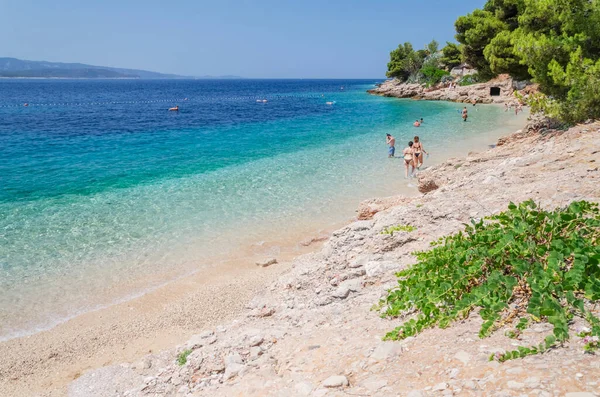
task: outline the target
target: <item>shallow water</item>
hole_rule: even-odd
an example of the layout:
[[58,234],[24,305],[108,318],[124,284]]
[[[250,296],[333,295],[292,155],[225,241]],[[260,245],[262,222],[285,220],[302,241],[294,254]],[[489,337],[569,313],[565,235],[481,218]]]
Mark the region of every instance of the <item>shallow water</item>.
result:
[[[74,315],[128,297],[217,261],[259,242],[313,235],[351,218],[360,199],[412,191],[413,181],[404,181],[402,160],[387,159],[386,132],[396,136],[398,153],[417,131],[430,155],[429,164],[474,147],[484,148],[498,136],[516,129],[525,116],[516,117],[495,106],[470,107],[469,122],[461,122],[458,104],[401,100],[371,96],[364,93],[375,81],[356,80],[118,81],[0,80],[0,294],[0,341],[46,328]],[[414,119],[423,117],[426,123],[418,129],[411,126]],[[277,247],[270,246],[263,254],[277,254]],[[168,113],[167,109],[176,103],[182,110]]]

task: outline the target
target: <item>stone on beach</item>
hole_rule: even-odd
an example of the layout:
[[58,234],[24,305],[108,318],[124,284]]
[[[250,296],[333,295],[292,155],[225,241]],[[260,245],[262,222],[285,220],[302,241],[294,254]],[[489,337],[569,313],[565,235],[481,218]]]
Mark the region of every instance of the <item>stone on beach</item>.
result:
[[275,258],[270,258],[266,259],[259,261],[256,262],[256,265],[260,267],[267,267],[278,263],[277,259]]
[[349,385],[349,381],[348,380],[345,376],[341,375],[337,376],[332,376],[328,378],[323,382],[323,386],[329,388],[335,388]]

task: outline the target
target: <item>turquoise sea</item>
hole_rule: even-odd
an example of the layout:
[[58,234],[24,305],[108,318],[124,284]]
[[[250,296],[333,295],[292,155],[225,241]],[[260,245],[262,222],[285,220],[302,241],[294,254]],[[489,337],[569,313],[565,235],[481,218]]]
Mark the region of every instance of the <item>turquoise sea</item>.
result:
[[[378,80],[175,80],[155,81],[133,80],[0,80],[0,341],[45,329],[82,312],[130,298],[160,284],[207,266],[217,266],[219,261],[251,246],[260,247],[262,243],[314,236],[352,218],[359,201],[370,197],[414,192],[414,181],[404,179],[402,160],[387,159],[386,132],[396,136],[398,153],[417,132],[431,155],[429,165],[473,147],[484,148],[523,121],[495,106],[470,107],[470,121],[462,123],[458,104],[391,99],[365,94]],[[423,117],[426,121],[420,129],[412,127],[413,120]],[[270,251],[263,254],[277,254],[277,246],[267,245]],[[179,104],[179,113],[166,110]]]

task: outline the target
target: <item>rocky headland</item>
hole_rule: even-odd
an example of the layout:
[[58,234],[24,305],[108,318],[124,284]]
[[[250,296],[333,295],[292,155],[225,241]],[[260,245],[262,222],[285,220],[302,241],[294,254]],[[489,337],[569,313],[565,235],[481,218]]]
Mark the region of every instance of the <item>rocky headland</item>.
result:
[[[482,103],[487,104],[496,103],[500,104],[509,103],[517,103],[517,99],[514,95],[515,89],[525,96],[536,90],[535,86],[529,85],[525,82],[517,82],[507,76],[500,76],[487,82],[465,86],[458,86],[451,88],[443,85],[439,85],[429,88],[421,84],[403,83],[396,79],[384,81],[379,87],[367,91],[371,94],[389,97],[404,98],[409,98],[417,100],[438,100],[465,103]],[[492,89],[494,89],[496,95],[491,95]]]
[[[287,272],[249,302],[243,315],[231,322],[204,331],[176,348],[140,358],[137,362],[111,366],[89,371],[72,382],[68,388],[68,396],[406,396],[553,396],[588,397],[600,395],[600,361],[597,355],[583,353],[582,338],[572,338],[566,345],[543,354],[501,363],[487,360],[491,353],[539,343],[552,326],[544,323],[534,324],[517,339],[509,339],[501,331],[484,340],[477,336],[482,321],[476,313],[446,329],[431,329],[401,342],[382,342],[383,335],[399,324],[399,320],[382,319],[372,308],[397,282],[394,273],[414,263],[412,252],[427,249],[432,241],[462,229],[464,223],[504,210],[510,201],[517,202],[533,199],[546,209],[564,205],[576,200],[600,201],[600,123],[590,123],[566,131],[546,130],[525,130],[501,140],[500,145],[481,153],[470,153],[466,158],[455,158],[421,172],[417,177],[422,196],[368,200],[359,207],[357,221],[333,233],[320,251],[296,258]],[[382,235],[386,227],[409,224],[414,230]],[[570,326],[575,329],[581,325],[576,319]]]

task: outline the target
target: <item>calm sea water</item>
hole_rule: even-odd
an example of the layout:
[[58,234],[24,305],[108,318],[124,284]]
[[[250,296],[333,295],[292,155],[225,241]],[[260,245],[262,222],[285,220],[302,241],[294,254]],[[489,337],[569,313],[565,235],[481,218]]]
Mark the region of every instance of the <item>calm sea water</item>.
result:
[[[274,235],[314,233],[352,217],[358,201],[375,195],[399,193],[407,189],[400,160],[387,160],[385,132],[397,136],[399,150],[418,131],[434,162],[478,141],[483,146],[512,127],[500,127],[508,117],[501,108],[478,106],[467,123],[461,122],[457,104],[417,102],[369,96],[365,92],[376,80],[344,81],[339,80],[127,81],[0,80],[0,340],[30,333],[53,325],[76,314],[131,296],[152,286],[207,265],[217,256],[228,254],[248,244],[266,241]],[[426,123],[417,130],[411,126],[413,119],[424,117]],[[179,104],[180,112],[167,112],[167,108]]]

